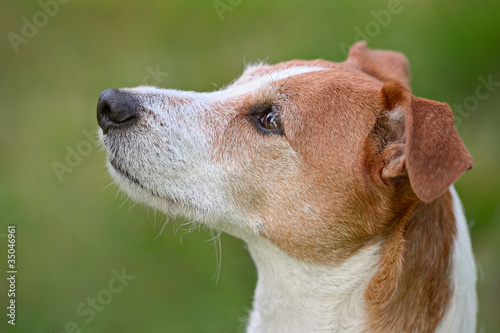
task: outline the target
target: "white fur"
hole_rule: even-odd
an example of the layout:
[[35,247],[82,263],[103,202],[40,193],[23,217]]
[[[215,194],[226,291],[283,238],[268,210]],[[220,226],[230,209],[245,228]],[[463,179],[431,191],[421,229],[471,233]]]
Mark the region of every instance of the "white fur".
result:
[[206,137],[203,132],[201,119],[206,109],[205,105],[193,101],[181,107],[171,108],[167,112],[162,110],[168,106],[168,96],[164,99],[157,95],[136,95],[141,101],[142,106],[151,111],[151,116],[145,118],[145,129],[135,127],[127,131],[121,131],[104,136],[103,140],[108,147],[108,164],[111,174],[123,190],[136,200],[167,212],[181,209],[184,214],[197,216],[217,212],[223,214],[227,211],[221,184],[221,171],[211,161]]
[[455,238],[452,268],[453,293],[449,308],[448,309],[435,332],[449,333],[447,332],[466,333],[470,333],[475,331],[476,324],[477,304],[476,291],[475,287],[477,277],[476,270],[467,223],[463,212],[463,208],[459,198],[453,186],[450,189],[453,198],[454,212],[456,220],[457,234]]
[[258,281],[255,293],[253,307],[247,331],[248,333],[273,332],[301,333],[306,332],[350,332],[357,333],[363,331],[363,321],[365,314],[365,304],[363,295],[367,284],[375,272],[378,260],[379,245],[372,245],[362,249],[337,266],[308,263],[292,258],[268,242],[261,240],[248,242],[250,251],[258,269]]

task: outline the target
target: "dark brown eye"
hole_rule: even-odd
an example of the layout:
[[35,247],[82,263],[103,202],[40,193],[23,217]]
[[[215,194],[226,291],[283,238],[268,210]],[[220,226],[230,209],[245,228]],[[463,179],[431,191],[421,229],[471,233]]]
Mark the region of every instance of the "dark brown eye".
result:
[[248,118],[247,119],[254,125],[256,130],[265,135],[269,135],[273,134],[285,136],[283,129],[279,110],[277,106],[272,104],[273,105],[256,106],[250,110],[251,111],[247,114]]
[[272,130],[281,128],[281,124],[280,124],[279,120],[274,112],[274,111],[268,113],[263,115],[264,116],[260,118],[261,126],[266,129]]

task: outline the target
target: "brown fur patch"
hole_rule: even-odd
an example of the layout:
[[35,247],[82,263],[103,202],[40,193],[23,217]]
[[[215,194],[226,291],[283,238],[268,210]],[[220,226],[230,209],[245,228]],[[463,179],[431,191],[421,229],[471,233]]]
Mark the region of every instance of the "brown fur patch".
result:
[[365,295],[368,306],[368,321],[366,325],[373,332],[433,332],[444,314],[451,294],[451,263],[453,248],[453,239],[456,232],[455,219],[453,212],[451,195],[448,191],[431,203],[419,203],[412,206],[407,212],[400,215],[388,229],[383,245],[379,270],[368,286]]

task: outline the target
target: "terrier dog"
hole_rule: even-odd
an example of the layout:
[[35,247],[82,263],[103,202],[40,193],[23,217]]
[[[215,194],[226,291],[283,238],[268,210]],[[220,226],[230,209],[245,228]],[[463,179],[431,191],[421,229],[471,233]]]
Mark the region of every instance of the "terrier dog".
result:
[[339,63],[322,60],[284,62],[274,65],[260,64],[247,68],[239,78],[221,90],[205,93],[160,89],[147,86],[102,91],[98,102],[97,115],[110,173],[120,188],[132,198],[165,212],[174,211],[240,238],[246,242],[258,269],[258,280],[247,332],[474,332],[477,304],[475,291],[476,271],[467,225],[459,199],[452,185],[462,173],[472,167],[473,161],[456,130],[452,112],[448,105],[411,95],[408,61],[401,53],[370,49],[361,41],[353,46],[346,61]]

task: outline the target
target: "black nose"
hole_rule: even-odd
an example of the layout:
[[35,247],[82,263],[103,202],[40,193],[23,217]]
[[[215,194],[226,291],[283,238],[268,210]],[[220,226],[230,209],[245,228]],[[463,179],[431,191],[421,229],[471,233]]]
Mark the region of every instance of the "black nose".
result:
[[111,128],[122,128],[132,125],[137,119],[137,112],[139,105],[139,101],[132,94],[116,89],[108,89],[103,91],[100,95],[97,107],[97,118],[99,126],[102,128],[104,134],[107,134]]

